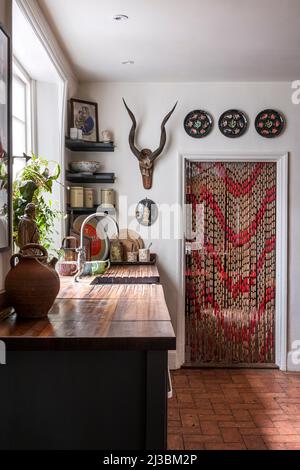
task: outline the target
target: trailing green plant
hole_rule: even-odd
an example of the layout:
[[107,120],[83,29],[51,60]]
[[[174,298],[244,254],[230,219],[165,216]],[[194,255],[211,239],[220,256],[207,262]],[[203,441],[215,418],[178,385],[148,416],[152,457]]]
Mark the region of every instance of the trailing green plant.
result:
[[[27,164],[19,173],[13,184],[13,238],[16,240],[19,221],[24,214],[25,208],[28,203],[34,203],[36,206],[36,221],[40,234],[40,239],[41,243],[46,249],[53,248],[53,236],[55,232],[55,221],[61,214],[54,206],[55,202],[49,197],[52,193],[53,183],[59,179],[61,169],[60,165],[55,162],[48,161],[33,154]],[[53,167],[50,171],[50,163]]]

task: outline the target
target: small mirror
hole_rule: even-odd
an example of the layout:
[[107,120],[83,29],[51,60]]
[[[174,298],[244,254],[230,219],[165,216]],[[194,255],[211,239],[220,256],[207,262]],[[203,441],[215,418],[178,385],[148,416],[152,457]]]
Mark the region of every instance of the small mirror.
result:
[[155,202],[147,198],[145,198],[138,203],[136,210],[136,218],[139,223],[144,226],[150,226],[157,220],[158,214],[158,208]]

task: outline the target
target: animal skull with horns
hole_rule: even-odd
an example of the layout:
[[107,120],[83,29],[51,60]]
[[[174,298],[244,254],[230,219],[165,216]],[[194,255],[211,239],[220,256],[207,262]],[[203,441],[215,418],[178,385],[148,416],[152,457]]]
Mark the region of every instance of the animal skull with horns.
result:
[[162,122],[161,127],[161,133],[160,144],[158,148],[153,152],[149,149],[146,148],[141,150],[141,151],[136,148],[135,144],[136,120],[133,113],[128,107],[123,97],[123,101],[129,115],[133,123],[129,135],[129,143],[131,150],[136,157],[139,161],[140,170],[142,175],[144,189],[151,189],[152,185],[152,181],[154,162],[155,160],[162,152],[166,143],[166,134],[165,125],[174,111],[177,105],[177,101],[171,111],[166,115]]

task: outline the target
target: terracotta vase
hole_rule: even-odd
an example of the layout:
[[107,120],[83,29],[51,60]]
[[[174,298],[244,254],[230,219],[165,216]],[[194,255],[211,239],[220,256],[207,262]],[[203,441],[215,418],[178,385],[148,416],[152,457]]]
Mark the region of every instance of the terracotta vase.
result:
[[[34,318],[46,317],[59,291],[60,285],[59,277],[55,269],[56,257],[49,263],[47,263],[48,254],[45,248],[37,244],[29,244],[24,246],[21,252],[11,257],[11,269],[8,274],[5,281],[5,288],[11,305],[15,310],[19,317]],[[26,250],[34,250],[32,254],[21,254]],[[36,254],[39,250],[42,254]]]

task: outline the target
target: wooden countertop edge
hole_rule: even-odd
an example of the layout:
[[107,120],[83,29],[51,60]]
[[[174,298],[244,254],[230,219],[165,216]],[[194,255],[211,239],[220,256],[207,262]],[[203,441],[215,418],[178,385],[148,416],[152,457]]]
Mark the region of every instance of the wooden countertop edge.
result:
[[0,337],[0,341],[4,341],[7,351],[30,351],[34,350],[43,351],[67,351],[74,350],[78,351],[115,350],[123,350],[134,351],[141,350],[176,350],[176,337],[122,337],[84,337],[80,338],[76,337],[9,337]]

